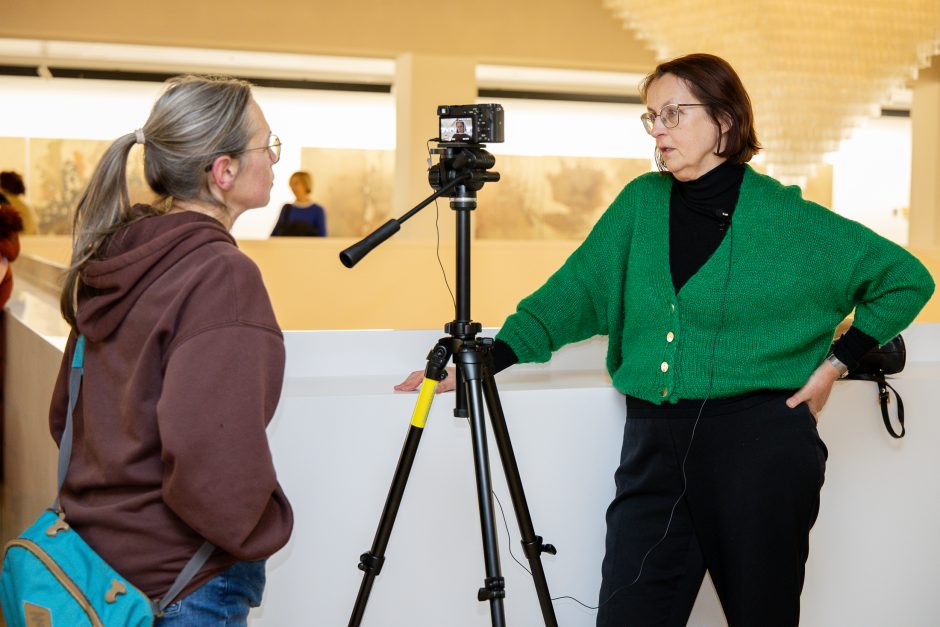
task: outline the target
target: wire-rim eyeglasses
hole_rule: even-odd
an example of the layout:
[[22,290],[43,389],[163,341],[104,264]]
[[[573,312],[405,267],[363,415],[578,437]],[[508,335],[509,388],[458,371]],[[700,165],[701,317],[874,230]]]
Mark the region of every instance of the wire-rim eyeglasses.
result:
[[658,118],[662,121],[664,128],[675,128],[679,122],[681,107],[698,107],[707,105],[700,103],[673,103],[664,105],[658,114],[649,111],[641,115],[640,118],[647,133],[652,135],[656,119]]

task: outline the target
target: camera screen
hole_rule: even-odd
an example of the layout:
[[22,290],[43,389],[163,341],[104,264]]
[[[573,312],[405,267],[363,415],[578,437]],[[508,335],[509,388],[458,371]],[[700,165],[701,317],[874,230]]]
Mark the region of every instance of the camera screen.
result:
[[473,136],[473,117],[460,117],[456,118],[440,118],[440,140],[444,142],[455,141],[470,141]]

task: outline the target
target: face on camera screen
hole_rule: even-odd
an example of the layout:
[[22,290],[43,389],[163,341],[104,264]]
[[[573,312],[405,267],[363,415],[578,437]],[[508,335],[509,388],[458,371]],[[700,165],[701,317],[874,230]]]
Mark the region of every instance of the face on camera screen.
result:
[[473,134],[472,124],[473,120],[469,117],[462,117],[460,118],[442,118],[440,121],[440,137],[441,141],[463,141],[471,139]]

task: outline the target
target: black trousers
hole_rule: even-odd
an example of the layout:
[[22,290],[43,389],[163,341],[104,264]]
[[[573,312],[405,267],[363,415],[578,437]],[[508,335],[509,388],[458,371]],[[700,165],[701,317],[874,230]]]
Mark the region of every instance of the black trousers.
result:
[[[798,624],[809,532],[817,516],[827,451],[816,430],[815,421],[805,404],[790,410],[784,402],[793,392],[776,390],[707,402],[692,436],[701,401],[688,401],[662,407],[627,396],[627,414],[620,465],[615,475],[616,495],[607,512],[606,554],[603,563],[597,627],[676,627],[686,625],[707,569],[710,574],[730,627],[792,627]],[[684,480],[681,466],[688,450]]]

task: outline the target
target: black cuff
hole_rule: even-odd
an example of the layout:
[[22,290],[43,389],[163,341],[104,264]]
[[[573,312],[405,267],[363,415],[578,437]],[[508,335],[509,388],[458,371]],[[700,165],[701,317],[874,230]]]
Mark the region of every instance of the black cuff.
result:
[[871,350],[875,348],[879,345],[878,341],[853,326],[832,345],[832,353],[843,363],[848,367],[850,372],[856,367],[863,356]]
[[493,359],[494,373],[495,374],[519,362],[519,360],[512,348],[506,343],[501,340],[497,339],[494,342],[491,354]]

